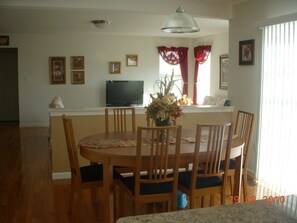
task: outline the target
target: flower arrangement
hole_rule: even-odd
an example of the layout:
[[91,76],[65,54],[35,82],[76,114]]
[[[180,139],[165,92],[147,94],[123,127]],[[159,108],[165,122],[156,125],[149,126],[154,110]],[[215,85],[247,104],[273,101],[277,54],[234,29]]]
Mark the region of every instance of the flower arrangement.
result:
[[155,120],[159,119],[162,121],[169,119],[174,120],[178,119],[181,115],[182,114],[182,110],[179,105],[178,102],[177,97],[173,94],[171,92],[172,89],[175,85],[175,81],[177,80],[173,80],[174,73],[173,75],[173,72],[170,78],[167,76],[163,79],[158,80],[154,83],[156,87],[157,85],[158,91],[155,95],[150,94],[152,101],[147,107],[147,112],[146,110],[147,118],[149,118]]
[[161,119],[161,121],[168,119],[174,119],[174,120],[180,117],[182,112],[182,110],[178,104],[177,101],[176,97],[173,95],[158,95],[158,97],[157,98],[153,98],[152,102],[148,105],[146,113],[147,113],[147,117],[155,120],[157,119]]
[[183,95],[182,98],[181,97],[178,101],[180,105],[192,105],[193,103],[192,99],[187,96],[188,95]]

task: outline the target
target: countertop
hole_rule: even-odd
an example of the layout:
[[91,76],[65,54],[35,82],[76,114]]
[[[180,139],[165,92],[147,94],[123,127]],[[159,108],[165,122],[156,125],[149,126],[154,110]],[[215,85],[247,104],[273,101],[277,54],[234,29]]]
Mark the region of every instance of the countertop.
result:
[[[104,115],[105,113],[104,114],[105,107],[91,107],[87,108],[62,108],[64,109],[56,108],[50,108],[48,109],[50,117],[51,116],[61,116],[65,114],[69,116],[74,115]],[[234,106],[226,106],[206,105],[192,105],[188,106],[181,106],[183,113],[196,113],[215,112],[233,112],[234,110]],[[136,109],[136,114],[145,114],[146,111],[145,107],[135,107]]]
[[279,202],[270,203],[263,200],[259,200],[254,203],[243,203],[223,205],[206,208],[201,208],[171,212],[136,216],[126,217],[118,219],[117,223],[187,223],[215,223],[220,222],[224,223],[235,222],[246,223],[255,222],[259,223],[264,222],[275,222],[290,223],[297,222],[297,195],[291,195],[287,196],[284,203]]

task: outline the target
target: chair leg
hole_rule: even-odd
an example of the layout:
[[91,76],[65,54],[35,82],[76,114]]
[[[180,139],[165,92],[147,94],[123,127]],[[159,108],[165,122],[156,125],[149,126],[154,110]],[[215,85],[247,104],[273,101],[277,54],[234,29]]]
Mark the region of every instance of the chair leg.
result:
[[210,195],[210,206],[213,206],[214,204],[214,199],[215,195]]
[[230,184],[231,194],[233,197],[234,187],[234,175],[230,175]]
[[98,196],[98,190],[94,188],[92,189],[91,190],[91,198],[93,203],[94,203],[98,202],[98,198],[97,200]]
[[[172,211],[172,204],[173,204],[171,200],[167,201],[167,211],[170,212]],[[165,202],[165,204],[166,204],[166,203]]]
[[205,206],[205,197],[203,196],[201,196],[201,207],[204,208]]
[[170,205],[171,211],[176,211],[177,209],[177,198],[178,197],[174,196],[172,201],[170,201]]
[[247,184],[247,174],[243,174],[243,192],[244,200],[246,203],[246,199],[248,195]]
[[134,211],[135,215],[140,215],[140,204],[138,200],[136,199],[134,203]]
[[225,205],[226,203],[226,199],[225,195],[226,193],[224,189],[221,194],[221,205]]
[[[150,204],[152,205],[152,211],[155,213],[157,210],[157,203],[155,202]],[[165,205],[164,202],[162,202],[162,210],[164,213],[164,209]]]
[[119,207],[120,197],[119,199],[120,193],[119,195],[120,191],[120,187],[118,182],[116,181],[118,180],[114,180],[113,187],[113,191],[114,197],[113,195],[114,206],[115,208],[119,208]]
[[[166,211],[166,207],[167,203],[166,202],[162,202],[162,211],[165,212]],[[155,202],[154,205],[156,204]],[[169,207],[168,206],[168,208],[169,208]]]
[[190,209],[196,208],[195,207],[195,197],[191,195],[189,196],[190,198]]
[[121,217],[125,216],[125,212],[124,203],[125,203],[124,198],[124,192],[122,188],[120,186],[119,188],[119,203],[120,213],[119,211],[120,217]]

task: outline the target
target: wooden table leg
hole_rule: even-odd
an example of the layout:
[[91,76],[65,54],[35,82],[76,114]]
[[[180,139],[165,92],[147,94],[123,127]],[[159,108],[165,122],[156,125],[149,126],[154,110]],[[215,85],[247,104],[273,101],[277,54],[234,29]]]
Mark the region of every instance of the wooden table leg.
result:
[[103,198],[104,218],[104,222],[107,223],[114,223],[114,205],[113,200],[114,202],[113,195],[113,184],[112,186],[113,180],[113,168],[111,164],[110,166],[109,159],[107,159],[103,164]]
[[233,203],[236,203],[240,201],[241,188],[242,174],[243,155],[243,147],[241,147],[241,156],[236,157],[235,162],[235,171],[234,182],[233,199]]

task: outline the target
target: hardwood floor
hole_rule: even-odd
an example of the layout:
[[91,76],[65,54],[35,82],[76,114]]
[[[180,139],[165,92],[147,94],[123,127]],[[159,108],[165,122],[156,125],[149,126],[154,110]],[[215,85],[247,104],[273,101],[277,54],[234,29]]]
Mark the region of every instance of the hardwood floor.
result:
[[2,213],[0,215],[0,222],[49,222],[51,211],[50,206],[52,202],[51,170],[49,163],[48,135],[47,128],[24,128],[20,129],[16,127],[14,123],[6,123],[0,125],[0,150],[1,155],[0,162],[0,209]]
[[[89,190],[84,192],[84,197],[79,207],[80,212],[69,214],[67,210],[68,195],[70,182],[69,180],[51,180],[51,166],[48,133],[48,128],[18,128],[16,124],[12,123],[0,123],[0,186],[0,223],[48,223],[99,222],[103,222],[102,218],[103,210],[102,206],[104,202],[92,203]],[[142,213],[160,212],[160,206],[147,205],[143,207]],[[259,190],[256,185],[250,182],[249,190],[251,195],[257,195]],[[125,204],[126,213],[132,213],[132,204]],[[118,203],[115,206],[116,220],[118,217]],[[219,202],[219,196],[215,199]]]

